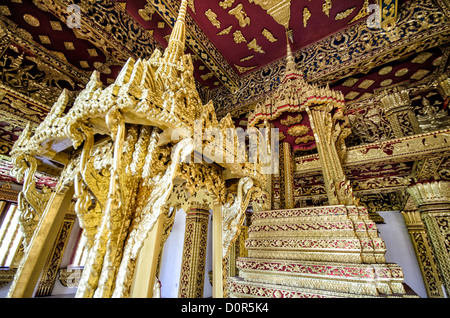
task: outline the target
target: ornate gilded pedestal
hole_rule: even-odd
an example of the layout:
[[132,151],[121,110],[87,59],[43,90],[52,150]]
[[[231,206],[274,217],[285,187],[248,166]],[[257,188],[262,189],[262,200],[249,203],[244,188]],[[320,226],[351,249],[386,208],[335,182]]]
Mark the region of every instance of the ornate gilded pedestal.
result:
[[412,197],[416,205],[427,230],[436,258],[447,295],[450,291],[450,243],[449,238],[450,234],[449,230],[450,218],[450,182],[446,181],[428,182],[418,183],[408,188],[408,192]]
[[402,269],[396,264],[386,263],[384,256],[386,249],[383,241],[378,235],[375,223],[369,219],[366,208],[353,206],[328,206],[318,207],[254,212],[246,246],[248,250],[248,257],[239,259],[237,263],[239,270],[239,277],[228,278],[228,286],[231,297],[278,297],[282,298],[341,297],[383,297],[406,296]]

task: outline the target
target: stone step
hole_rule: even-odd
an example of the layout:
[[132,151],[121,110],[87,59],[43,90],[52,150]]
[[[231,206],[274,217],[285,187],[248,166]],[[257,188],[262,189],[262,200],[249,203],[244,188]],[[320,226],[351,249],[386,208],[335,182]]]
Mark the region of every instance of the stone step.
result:
[[237,266],[239,270],[239,277],[248,282],[279,285],[310,290],[323,290],[344,293],[373,296],[378,296],[381,294],[400,294],[405,292],[402,282],[404,277],[401,268],[395,264],[344,264],[324,262],[305,262],[282,260],[273,260],[249,258],[239,258],[237,262]]
[[228,296],[232,298],[386,298],[390,297],[395,298],[408,297],[417,298],[417,295],[411,294],[379,294],[378,296],[350,293],[338,292],[319,289],[311,289],[278,285],[265,283],[250,282],[246,281],[239,277],[232,277],[227,279]]
[[313,207],[298,208],[292,209],[271,210],[265,211],[254,211],[252,214],[252,223],[257,222],[262,219],[266,220],[271,219],[303,218],[306,217],[332,217],[345,216],[353,218],[359,218],[363,219],[370,220],[367,209],[364,207],[350,206],[338,205],[333,206]]
[[249,238],[279,236],[293,236],[297,237],[302,236],[318,236],[322,237],[326,236],[339,237],[349,237],[357,235],[376,237],[378,236],[375,224],[374,222],[355,221],[347,219],[345,220],[321,220],[317,218],[310,218],[307,220],[278,220],[270,222],[256,222],[251,225],[248,230]]

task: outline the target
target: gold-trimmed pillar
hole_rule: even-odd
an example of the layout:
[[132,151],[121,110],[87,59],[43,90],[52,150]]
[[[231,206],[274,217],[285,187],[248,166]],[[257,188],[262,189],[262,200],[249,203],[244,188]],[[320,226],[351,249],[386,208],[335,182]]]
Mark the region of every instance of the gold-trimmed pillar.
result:
[[292,149],[291,145],[287,142],[282,142],[279,153],[279,165],[280,187],[280,209],[289,209],[294,208],[294,194],[293,171],[293,162]]
[[179,288],[179,298],[203,298],[203,294],[205,275],[205,269],[208,227],[209,219],[209,206],[198,203],[193,203],[186,215],[186,221],[183,253],[181,270]]
[[31,239],[24,256],[17,270],[13,283],[9,289],[8,298],[31,298],[43,269],[53,247],[53,243],[56,239],[60,228],[64,220],[65,212],[69,208],[74,193],[73,186],[71,186],[63,192],[54,192],[51,197],[45,209],[38,226],[34,234]]
[[434,253],[447,295],[450,294],[450,181],[434,181],[430,182],[418,183],[408,188],[408,191],[417,207],[421,217],[425,225]]
[[67,212],[62,225],[58,233],[57,238],[53,245],[52,251],[45,265],[34,296],[39,297],[50,296],[52,292],[60,264],[61,264],[62,258],[75,221],[76,215],[73,211],[73,203],[72,205],[72,209]]
[[156,221],[152,229],[145,240],[137,258],[136,267],[131,288],[130,295],[131,298],[154,298],[154,291],[155,281],[158,265],[158,261],[161,249],[163,234],[164,224],[167,217],[166,213],[162,213]]
[[422,132],[411,104],[408,91],[397,88],[393,90],[383,94],[380,99],[381,104],[394,132],[395,137],[398,138],[418,134]]
[[222,235],[222,226],[223,222],[222,213],[222,205],[215,201],[212,205],[212,228],[212,241],[213,265],[212,276],[213,298],[223,298],[224,293],[223,264],[223,258]]
[[442,289],[442,282],[431,245],[427,234],[425,225],[422,220],[418,211],[404,211],[400,213],[403,215],[407,229],[414,247],[415,252],[422,275],[428,298],[444,298],[445,296]]

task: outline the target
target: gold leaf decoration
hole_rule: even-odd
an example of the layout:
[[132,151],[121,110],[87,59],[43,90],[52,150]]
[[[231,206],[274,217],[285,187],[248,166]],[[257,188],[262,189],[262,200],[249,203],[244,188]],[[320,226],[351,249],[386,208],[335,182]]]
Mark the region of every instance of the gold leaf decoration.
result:
[[217,14],[215,13],[210,9],[209,9],[205,12],[205,16],[208,18],[212,25],[218,28],[220,28],[220,21],[217,20]]
[[271,42],[275,42],[279,40],[278,39],[274,37],[272,33],[269,30],[265,29],[262,32],[262,33],[266,38],[267,39]]
[[257,67],[257,66],[246,67],[242,66],[241,66],[234,64],[235,66],[241,74],[242,74]]
[[216,34],[219,35],[224,35],[229,34],[232,28],[231,24],[230,26]]
[[243,8],[243,4],[242,3],[238,5],[233,9],[232,9],[228,12],[230,15],[234,15],[239,22],[239,24],[241,27],[245,27],[249,25],[250,25],[250,19],[245,12]]
[[322,11],[329,17],[331,6],[332,8],[332,1],[330,0],[325,0],[322,6]]
[[303,12],[303,25],[306,29],[308,21],[310,19],[311,15],[311,14],[310,10],[306,7],[304,7]]
[[240,59],[240,62],[244,62],[253,58],[254,58],[254,55],[250,55],[246,57]]
[[40,25],[40,23],[38,19],[33,16],[29,14],[25,14],[24,13],[23,18],[25,21],[25,22],[34,27],[39,27]]
[[286,119],[279,120],[282,125],[289,126],[296,124],[301,123],[301,122],[303,118],[301,114],[298,114],[298,115],[294,117],[289,115]]
[[238,30],[234,32],[233,35],[234,42],[237,44],[244,42],[248,42],[247,41],[243,35],[240,30]]
[[354,11],[356,7],[351,7],[353,8],[350,8],[344,11],[337,13],[335,17],[335,20],[342,20],[346,18]]
[[310,128],[308,126],[304,125],[295,125],[297,126],[290,127],[287,131],[287,133],[291,136],[296,137],[300,137],[305,135],[309,132]]
[[365,0],[362,7],[358,13],[349,23],[350,24],[356,21],[369,15],[368,7],[369,5],[369,0]]
[[219,1],[219,6],[223,8],[224,9],[226,9],[230,7],[234,4],[235,0],[225,0],[220,2]]
[[310,141],[313,141],[315,139],[314,136],[308,135],[304,135],[306,136],[296,138],[295,141],[296,144],[307,143]]
[[256,41],[256,39],[253,39],[252,41],[247,44],[248,48],[254,50],[256,52],[264,54],[265,52],[266,51],[262,50],[261,46],[258,45]]

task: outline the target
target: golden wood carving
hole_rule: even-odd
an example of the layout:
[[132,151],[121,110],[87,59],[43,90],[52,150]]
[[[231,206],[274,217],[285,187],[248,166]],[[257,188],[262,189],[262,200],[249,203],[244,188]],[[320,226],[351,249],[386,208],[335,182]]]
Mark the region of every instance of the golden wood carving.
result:
[[[63,113],[68,101],[67,91],[63,92],[45,120],[36,129],[33,136],[28,128],[12,148],[17,172],[27,171],[27,179],[35,172],[34,156],[53,158],[62,149],[72,146],[76,149],[82,146],[81,152],[68,160],[55,191],[59,194],[73,182],[76,202],[75,211],[87,238],[88,255],[77,292],[77,297],[129,297],[135,271],[136,263],[144,241],[160,217],[169,213],[169,206],[178,207],[186,203],[186,196],[194,199],[200,190],[206,191],[209,202],[213,199],[224,207],[224,237],[231,241],[239,234],[235,224],[240,224],[243,211],[251,199],[263,195],[258,189],[266,186],[266,177],[261,172],[263,167],[258,159],[250,163],[247,157],[239,162],[241,147],[237,141],[227,156],[233,163],[219,161],[215,165],[206,160],[208,147],[217,147],[217,140],[201,138],[199,144],[196,139],[197,127],[203,136],[208,129],[217,128],[223,134],[234,125],[229,115],[218,122],[212,103],[203,105],[197,91],[193,75],[194,69],[190,55],[184,55],[185,39],[185,18],[188,1],[183,0],[177,21],[169,39],[169,45],[163,53],[156,49],[149,59],[129,59],[124,65],[115,82],[103,89],[98,72],[94,72],[84,90],[78,95],[69,111]],[[246,196],[235,199],[234,204],[226,203],[225,178],[247,178],[252,175],[252,182],[245,189]],[[199,148],[205,152],[204,157],[197,161],[193,150]],[[25,196],[32,191],[23,191],[23,196],[32,204],[31,196]],[[95,142],[95,135],[105,136],[101,141]],[[45,195],[39,194],[41,200]]]

